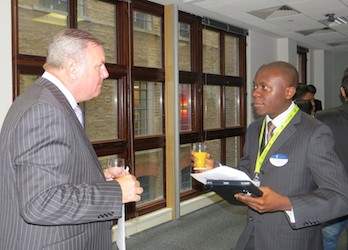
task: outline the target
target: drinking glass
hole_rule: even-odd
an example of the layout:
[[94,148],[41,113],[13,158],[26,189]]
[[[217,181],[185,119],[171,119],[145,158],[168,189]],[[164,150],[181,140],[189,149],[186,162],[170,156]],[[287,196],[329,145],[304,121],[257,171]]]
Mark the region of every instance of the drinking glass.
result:
[[193,150],[192,154],[194,158],[194,170],[205,169],[205,161],[208,155],[206,145],[202,142],[198,142],[194,144],[193,145]]

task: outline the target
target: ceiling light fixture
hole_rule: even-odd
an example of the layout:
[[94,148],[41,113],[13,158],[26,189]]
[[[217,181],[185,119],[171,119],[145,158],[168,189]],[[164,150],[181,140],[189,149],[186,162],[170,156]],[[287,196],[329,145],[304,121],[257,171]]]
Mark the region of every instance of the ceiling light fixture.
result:
[[330,23],[343,24],[347,24],[347,19],[345,17],[341,17],[337,16],[333,13],[329,13],[324,16],[327,17],[327,22]]

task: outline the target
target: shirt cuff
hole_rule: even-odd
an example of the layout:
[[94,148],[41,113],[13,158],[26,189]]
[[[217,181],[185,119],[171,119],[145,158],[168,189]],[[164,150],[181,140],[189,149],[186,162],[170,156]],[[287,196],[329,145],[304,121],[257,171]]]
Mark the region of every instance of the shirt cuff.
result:
[[289,210],[286,210],[285,212],[289,218],[289,219],[291,223],[295,223],[295,218],[293,209]]

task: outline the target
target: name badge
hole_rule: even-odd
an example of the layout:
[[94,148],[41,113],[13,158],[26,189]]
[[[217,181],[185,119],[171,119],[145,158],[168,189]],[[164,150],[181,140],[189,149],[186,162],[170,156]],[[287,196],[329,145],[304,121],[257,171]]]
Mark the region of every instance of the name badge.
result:
[[283,167],[288,161],[288,155],[286,154],[275,154],[271,156],[269,160],[272,165],[276,167]]

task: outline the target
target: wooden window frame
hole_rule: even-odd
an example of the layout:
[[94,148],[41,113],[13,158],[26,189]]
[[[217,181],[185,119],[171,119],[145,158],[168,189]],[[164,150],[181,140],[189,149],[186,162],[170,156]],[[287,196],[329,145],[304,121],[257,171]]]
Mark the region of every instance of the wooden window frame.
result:
[[[179,11],[179,22],[190,24],[191,30],[191,71],[179,71],[179,83],[187,84],[191,84],[192,122],[192,131],[188,131],[180,132],[180,145],[192,143],[199,141],[221,139],[221,159],[224,163],[226,159],[226,137],[240,136],[240,149],[244,144],[244,139],[246,128],[246,41],[246,37],[241,35],[223,31],[203,25],[200,17]],[[221,85],[221,109],[225,114],[225,98],[223,86],[234,86],[239,87],[240,103],[240,126],[225,128],[225,119],[223,114],[221,117],[222,128],[204,130],[203,123],[203,87],[205,84],[210,85]],[[211,74],[203,72],[203,43],[202,30],[207,29],[220,33],[220,68],[221,74]],[[224,38],[226,34],[239,38],[239,76],[230,76],[224,75],[225,67],[225,55]],[[195,181],[193,181],[191,190],[181,192],[180,197],[181,201],[197,196],[203,192],[202,186]]]
[[309,49],[304,47],[298,46],[297,47],[297,51],[299,67],[299,83],[303,84],[307,84],[307,54],[309,51]]

